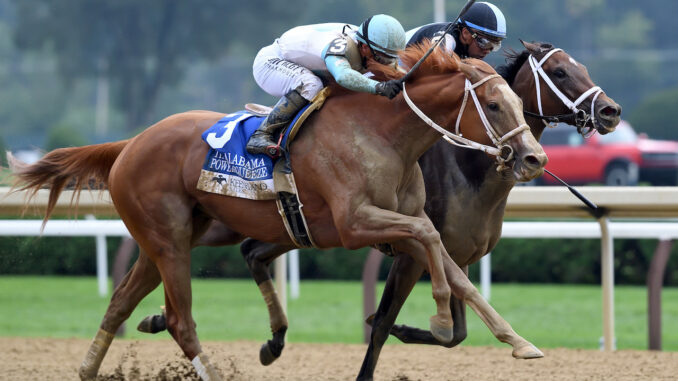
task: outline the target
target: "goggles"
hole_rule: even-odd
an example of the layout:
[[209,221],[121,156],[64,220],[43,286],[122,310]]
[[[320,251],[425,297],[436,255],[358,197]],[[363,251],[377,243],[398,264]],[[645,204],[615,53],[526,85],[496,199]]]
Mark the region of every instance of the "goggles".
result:
[[484,50],[489,50],[493,52],[498,51],[501,47],[502,42],[501,39],[492,39],[485,36],[481,35],[476,32],[472,32],[472,37],[475,41],[478,46],[479,47]]
[[373,56],[376,61],[381,64],[386,65],[392,65],[396,62],[397,58],[398,57],[392,57],[376,50],[373,50]]

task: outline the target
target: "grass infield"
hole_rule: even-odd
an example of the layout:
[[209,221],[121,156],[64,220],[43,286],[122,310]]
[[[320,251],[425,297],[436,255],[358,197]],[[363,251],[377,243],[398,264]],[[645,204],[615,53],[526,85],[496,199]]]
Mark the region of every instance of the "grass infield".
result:
[[[96,279],[92,277],[0,276],[0,336],[29,337],[91,338],[97,330],[111,296],[103,298],[98,296]],[[561,347],[591,349],[598,348],[602,330],[601,290],[599,286],[579,285],[535,285],[493,284],[491,304],[513,327],[519,334],[541,348]],[[359,343],[362,339],[362,291],[360,282],[314,281],[301,281],[299,300],[288,300],[289,319],[288,342],[326,342]],[[251,280],[193,279],[193,312],[199,336],[203,341],[244,339],[264,341],[270,338],[267,311],[255,283]],[[647,349],[647,292],[645,287],[616,286],[615,291],[615,307],[617,348],[622,349]],[[400,314],[396,323],[428,328],[428,318],[436,311],[429,283],[419,282]],[[666,288],[662,295],[662,342],[664,350],[677,351],[678,345],[678,288]],[[167,332],[151,335],[136,332],[136,325],[145,315],[158,313],[164,300],[161,286],[141,302],[128,321],[126,338],[144,339],[169,338]],[[483,345],[506,346],[495,339],[473,311],[467,308],[468,336],[462,345]],[[398,343],[397,339],[390,338],[388,343]],[[378,292],[384,287],[381,283]]]

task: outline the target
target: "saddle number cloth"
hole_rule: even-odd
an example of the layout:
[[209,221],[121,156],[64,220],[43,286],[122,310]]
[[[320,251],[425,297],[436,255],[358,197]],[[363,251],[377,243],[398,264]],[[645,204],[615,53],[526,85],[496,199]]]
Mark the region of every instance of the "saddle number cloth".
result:
[[248,138],[261,123],[263,119],[245,111],[240,111],[225,116],[202,134],[202,138],[211,148],[207,155],[202,169],[197,188],[204,191],[230,196],[255,200],[273,200],[277,198],[273,181],[273,162],[264,154],[250,154],[244,149]]

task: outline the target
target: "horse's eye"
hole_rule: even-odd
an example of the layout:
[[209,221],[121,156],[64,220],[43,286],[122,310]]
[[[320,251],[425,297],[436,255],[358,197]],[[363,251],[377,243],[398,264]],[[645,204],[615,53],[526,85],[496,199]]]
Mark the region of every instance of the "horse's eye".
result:
[[494,102],[490,102],[489,104],[488,102],[488,108],[493,111],[497,111],[499,110],[499,106],[498,104]]
[[556,69],[553,73],[556,77],[561,79],[566,77],[567,75],[564,70],[560,69]]

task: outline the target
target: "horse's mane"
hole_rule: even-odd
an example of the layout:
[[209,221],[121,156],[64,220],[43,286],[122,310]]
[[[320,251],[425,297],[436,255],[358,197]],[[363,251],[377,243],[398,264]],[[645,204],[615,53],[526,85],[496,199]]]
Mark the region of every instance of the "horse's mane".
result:
[[[503,51],[506,59],[506,64],[498,66],[495,68],[498,74],[500,74],[507,82],[511,87],[518,72],[531,53],[527,50],[523,50],[521,53],[511,49]],[[555,47],[552,44],[543,42],[536,42],[544,52],[549,51]]]
[[[459,56],[446,54],[442,49],[435,49],[412,74],[410,78],[432,75],[459,72],[459,63]],[[424,40],[422,43],[411,45],[399,54],[403,69],[407,70],[413,66],[429,49],[431,45],[430,40]],[[374,74],[377,79],[396,79],[402,77],[405,73],[390,66],[383,65],[371,60],[368,66],[368,70]]]
[[[460,62],[464,62],[473,66],[480,71],[490,74],[495,72],[491,66],[483,61],[471,58],[462,60],[455,54],[450,54],[442,49],[436,48],[421,64],[412,74],[409,80],[414,80],[417,78],[431,75],[450,74],[460,72],[459,67]],[[408,47],[398,55],[403,66],[399,69],[391,66],[383,65],[373,60],[368,61],[368,71],[373,74],[373,79],[381,81],[401,78],[429,49],[431,45],[431,41],[427,39],[420,43],[412,45]],[[333,88],[331,93],[336,95],[348,91],[331,80],[330,84]]]

